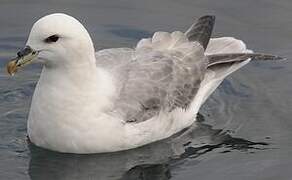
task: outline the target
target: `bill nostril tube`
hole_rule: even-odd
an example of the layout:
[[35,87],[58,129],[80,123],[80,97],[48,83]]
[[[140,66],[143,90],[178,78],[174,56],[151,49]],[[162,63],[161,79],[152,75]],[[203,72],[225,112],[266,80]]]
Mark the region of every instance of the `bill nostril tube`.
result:
[[19,51],[17,54],[18,57],[22,57],[31,53],[32,52],[32,48],[30,46],[26,46],[26,47]]

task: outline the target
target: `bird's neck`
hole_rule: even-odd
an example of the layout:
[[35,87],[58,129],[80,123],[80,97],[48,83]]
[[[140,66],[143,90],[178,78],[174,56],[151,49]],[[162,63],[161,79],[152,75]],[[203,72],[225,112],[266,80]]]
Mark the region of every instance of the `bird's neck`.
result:
[[55,109],[60,108],[64,109],[68,113],[74,113],[74,111],[78,111],[82,110],[85,114],[88,110],[91,114],[93,109],[96,113],[100,112],[105,111],[112,106],[111,102],[114,92],[114,86],[111,77],[109,73],[101,69],[97,68],[95,64],[83,63],[76,67],[70,66],[62,68],[50,68],[44,67],[43,69],[33,98],[47,103],[45,108],[51,109],[53,114]]
[[[76,69],[48,68],[44,67],[41,74],[40,78],[34,93],[28,120],[28,133],[32,142],[39,146],[64,152],[98,152],[97,149],[111,148],[120,141],[119,137],[122,137],[122,131],[116,132],[116,140],[111,143],[106,142],[111,129],[120,129],[121,123],[107,112],[112,111],[112,106],[115,90],[110,74],[102,69],[98,69],[95,65],[93,67],[85,66]],[[96,142],[100,143],[100,146],[96,145]]]

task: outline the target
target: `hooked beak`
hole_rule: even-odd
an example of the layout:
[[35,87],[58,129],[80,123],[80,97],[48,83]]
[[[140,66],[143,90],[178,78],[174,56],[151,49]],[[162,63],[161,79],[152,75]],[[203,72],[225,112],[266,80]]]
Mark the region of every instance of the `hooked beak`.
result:
[[17,71],[20,68],[26,65],[31,63],[38,55],[39,52],[33,49],[29,46],[25,46],[22,50],[17,53],[17,57],[10,60],[8,64],[7,65],[7,71],[10,75],[14,75]]

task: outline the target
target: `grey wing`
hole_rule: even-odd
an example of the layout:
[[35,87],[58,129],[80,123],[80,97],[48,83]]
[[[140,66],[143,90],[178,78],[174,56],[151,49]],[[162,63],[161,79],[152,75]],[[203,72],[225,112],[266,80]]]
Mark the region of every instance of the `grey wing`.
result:
[[134,51],[132,48],[114,48],[110,49],[106,49],[98,51],[95,55],[96,59],[96,64],[99,68],[100,67],[107,69],[111,69],[114,71],[117,69],[115,68],[119,68],[125,64],[126,64],[133,59],[132,58]]
[[154,34],[152,38],[146,39],[142,39],[137,45],[136,49],[130,49],[126,48],[105,50],[97,53],[97,65],[108,70],[115,78],[116,86],[118,90],[118,94],[113,111],[121,116],[126,121],[141,122],[159,114],[161,112],[169,112],[176,108],[187,108],[195,97],[205,73],[208,65],[208,61],[204,54],[204,50],[208,44],[214,24],[215,18],[212,16],[206,16],[199,19],[197,23],[190,28],[185,34],[181,32],[165,33],[167,32],[158,32]]
[[207,47],[212,34],[213,29],[215,22],[215,16],[206,15],[199,18],[196,23],[195,23],[186,31],[186,35],[190,41],[194,41],[198,42],[206,49]]
[[[124,118],[125,121],[132,122],[139,122],[144,121],[162,112],[169,112],[176,108],[187,108],[190,104],[196,94],[204,75],[207,65],[207,60],[205,59],[203,47],[198,43],[190,43],[183,34],[176,32],[171,34],[162,32],[159,32],[154,34],[152,41],[142,40],[140,46],[139,44],[132,55],[132,59],[125,64],[122,69],[125,73],[123,83],[119,89],[119,97],[115,103],[115,111]],[[168,48],[162,48],[165,42],[170,35],[170,38],[167,45]],[[161,42],[155,41],[155,37],[161,40]],[[183,40],[179,38],[186,38]]]
[[97,67],[99,67],[105,70],[111,74],[114,78],[115,79],[115,83],[118,93],[121,89],[125,83],[127,81],[129,72],[127,69],[128,64],[132,61],[134,53],[135,53],[134,49],[128,48],[114,48],[110,49],[106,49],[98,51],[95,55],[96,59],[96,63]]
[[208,63],[208,67],[215,66],[215,65],[230,64],[238,62],[246,61],[245,60],[250,58],[252,61],[263,60],[276,60],[274,61],[281,60],[285,60],[285,58],[278,56],[266,54],[256,53],[227,53],[225,54],[217,54],[209,55],[207,56],[209,61]]

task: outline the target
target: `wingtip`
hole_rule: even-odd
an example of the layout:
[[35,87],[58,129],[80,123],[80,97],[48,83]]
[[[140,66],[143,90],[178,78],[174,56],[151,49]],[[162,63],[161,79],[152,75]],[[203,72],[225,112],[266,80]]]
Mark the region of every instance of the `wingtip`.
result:
[[288,60],[288,58],[280,56],[276,56],[277,59],[275,60],[284,61]]
[[275,55],[265,54],[267,55],[263,55],[261,58],[264,60],[268,60],[279,61],[285,61],[288,59],[286,57],[278,56],[279,55]]
[[211,15],[207,15],[200,17],[195,24],[194,24],[187,30],[185,34],[186,34],[190,42],[191,41],[196,41],[200,43],[203,47],[205,49],[206,49],[208,44],[211,37],[211,36],[215,22],[215,16]]
[[215,15],[203,15],[205,16],[201,16],[199,19],[199,20],[210,19],[214,21],[215,21],[216,17]]

